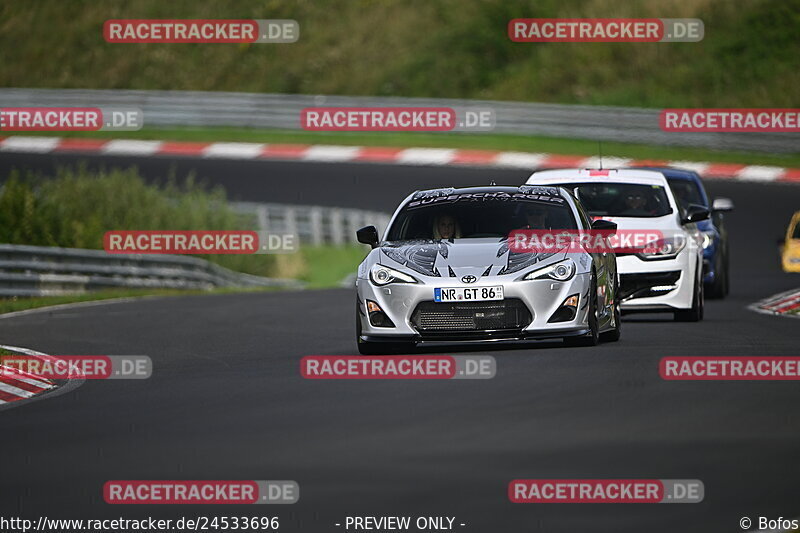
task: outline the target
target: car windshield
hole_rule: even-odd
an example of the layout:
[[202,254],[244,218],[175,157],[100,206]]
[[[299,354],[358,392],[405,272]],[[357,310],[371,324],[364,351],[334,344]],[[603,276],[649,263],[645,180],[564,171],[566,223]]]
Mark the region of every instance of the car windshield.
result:
[[578,229],[571,209],[563,197],[559,196],[538,200],[511,198],[507,195],[501,198],[476,197],[468,194],[453,195],[456,200],[425,204],[413,201],[409,202],[399,214],[389,230],[388,241],[495,238],[505,238],[513,229]]
[[672,213],[667,194],[664,187],[656,185],[605,183],[592,182],[564,185],[574,192],[575,196],[579,199],[590,216],[641,217],[660,217]]
[[800,239],[800,220],[798,220],[795,225],[794,228],[792,239]]
[[679,206],[682,210],[686,210],[690,204],[694,204],[708,207],[706,202],[703,197],[698,185],[695,181],[680,179],[668,179],[668,183]]

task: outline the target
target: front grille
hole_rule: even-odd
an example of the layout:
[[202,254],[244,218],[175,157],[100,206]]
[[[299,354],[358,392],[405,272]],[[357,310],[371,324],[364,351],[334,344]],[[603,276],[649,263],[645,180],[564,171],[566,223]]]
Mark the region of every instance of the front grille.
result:
[[660,286],[667,286],[676,284],[680,277],[682,271],[669,271],[665,272],[628,274],[620,274],[620,299],[648,297],[657,295],[656,293],[652,293],[650,288]]
[[504,330],[520,330],[530,324],[532,318],[529,310],[521,300],[512,298],[500,301],[439,303],[428,301],[419,303],[411,317],[412,324],[419,333],[491,331]]

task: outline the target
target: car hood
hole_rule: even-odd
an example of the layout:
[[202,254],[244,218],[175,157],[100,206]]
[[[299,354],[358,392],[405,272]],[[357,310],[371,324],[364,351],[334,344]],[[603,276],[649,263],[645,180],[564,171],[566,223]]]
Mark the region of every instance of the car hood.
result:
[[681,228],[677,221],[675,213],[659,217],[615,217],[609,216],[593,217],[595,220],[599,218],[616,223],[619,230],[649,230],[672,231],[680,231]]
[[468,239],[385,242],[377,250],[379,254],[375,261],[393,268],[403,267],[409,273],[435,277],[453,277],[474,276],[479,279],[484,276],[513,274],[535,266],[546,266],[562,259],[567,255],[563,252],[555,253],[516,253],[509,251],[506,239]]
[[702,242],[702,235],[696,223],[680,225],[677,215],[675,213],[659,217],[640,218],[636,217],[608,217],[604,216],[599,218],[611,221],[617,224],[617,229],[623,232],[630,232],[643,231],[648,233],[653,232],[660,232],[660,236],[664,238],[675,238],[687,240],[693,240],[699,247]]

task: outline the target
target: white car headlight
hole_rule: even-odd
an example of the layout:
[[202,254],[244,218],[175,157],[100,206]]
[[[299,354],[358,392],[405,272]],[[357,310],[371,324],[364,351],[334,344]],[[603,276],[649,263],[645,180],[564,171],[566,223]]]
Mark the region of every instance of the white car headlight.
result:
[[682,236],[677,236],[673,237],[668,237],[657,240],[647,244],[644,251],[636,254],[640,259],[647,260],[656,260],[673,259],[682,251],[686,244],[686,239]]
[[709,248],[713,243],[714,242],[715,234],[712,232],[703,232],[702,241],[702,248],[705,249]]
[[576,266],[573,260],[569,259],[564,260],[550,265],[549,266],[532,271],[525,275],[522,279],[525,280],[546,279],[550,279],[558,281],[566,281],[572,278],[575,274],[576,270]]
[[370,270],[370,279],[375,285],[382,286],[391,283],[417,283],[417,280],[413,277],[409,275],[390,268],[379,264],[374,264]]

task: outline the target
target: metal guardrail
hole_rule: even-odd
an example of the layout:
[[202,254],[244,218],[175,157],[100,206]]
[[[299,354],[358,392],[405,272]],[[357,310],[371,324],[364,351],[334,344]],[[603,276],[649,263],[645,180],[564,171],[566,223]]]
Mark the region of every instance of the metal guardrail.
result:
[[797,152],[800,141],[800,134],[788,133],[678,133],[661,131],[659,124],[659,110],[627,107],[567,105],[480,100],[383,97],[353,97],[186,91],[168,91],[0,88],[0,107],[50,106],[135,107],[142,109],[146,127],[190,126],[215,126],[289,129],[300,130],[300,110],[313,106],[428,106],[493,108],[497,122],[493,132],[597,140],[771,152]]
[[267,278],[234,272],[199,258],[169,255],[124,255],[110,254],[99,250],[0,244],[0,296],[43,296],[82,293],[94,290],[118,287],[141,288],[209,289],[217,287],[268,287],[301,288],[302,284],[295,280]]
[[388,225],[390,215],[382,212],[330,207],[280,204],[237,202],[230,205],[240,213],[253,214],[256,218],[258,230],[270,233],[286,233],[297,234],[301,243],[315,245],[330,244],[335,245],[356,244],[356,230],[367,225],[376,225],[381,236]]
[[[112,287],[147,288],[207,289],[218,287],[269,287],[299,288],[303,285],[295,280],[267,278],[234,272],[199,258],[175,255],[131,255],[109,254],[104,251],[66,248],[0,244],[0,296],[42,296],[79,293]],[[230,204],[237,212],[251,215],[260,231],[271,233],[290,233],[298,235],[301,243],[313,245],[331,244],[338,245],[357,243],[355,233],[357,229],[366,225],[376,225],[382,235],[391,217],[383,212],[314,206],[239,202]]]

